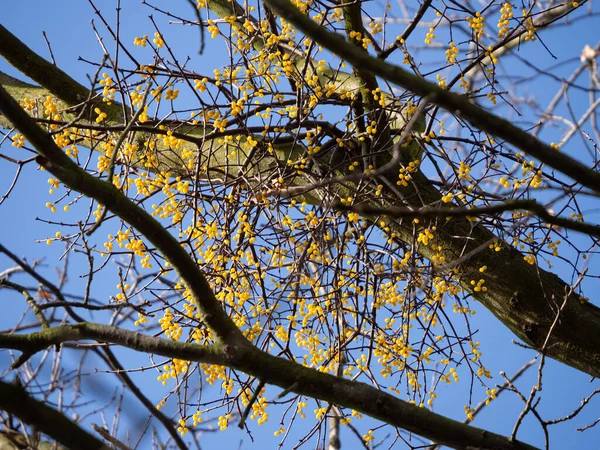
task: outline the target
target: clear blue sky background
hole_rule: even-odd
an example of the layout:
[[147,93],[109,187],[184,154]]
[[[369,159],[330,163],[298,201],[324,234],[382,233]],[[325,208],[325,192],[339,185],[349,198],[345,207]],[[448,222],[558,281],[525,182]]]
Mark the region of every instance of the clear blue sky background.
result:
[[[46,31],[58,66],[87,86],[86,74],[92,74],[94,69],[78,60],[79,55],[94,62],[101,60],[102,53],[90,25],[92,18],[104,37],[104,29],[87,2],[68,0],[57,2],[30,1],[12,2],[3,0],[0,22],[38,53],[48,58],[48,49],[40,31]],[[31,260],[44,257],[44,274],[55,280],[52,269],[61,264],[58,260],[65,250],[60,244],[46,245],[44,240],[60,228],[40,222],[37,218],[57,220],[66,214],[52,215],[44,205],[55,198],[48,194],[47,173],[37,171],[31,163],[26,166],[17,187],[0,210],[0,240],[12,251]],[[544,376],[543,400],[539,408],[547,419],[564,416],[579,405],[580,400],[600,385],[598,381],[590,382],[590,377],[553,361],[547,361]],[[479,330],[477,338],[481,343],[486,364],[499,384],[503,381],[497,375],[502,370],[510,375],[535,355],[511,344],[512,335],[483,308],[479,308],[475,325]],[[221,65],[218,61],[227,56],[215,42],[208,40],[205,54],[197,55],[198,30],[176,26],[166,27],[165,20],[154,14],[179,57],[192,56],[191,67],[208,74]],[[252,423],[254,443],[233,424],[226,432],[209,433],[200,440],[204,448],[275,448],[273,432],[278,427],[279,419],[276,409],[270,409],[270,422],[260,428]],[[573,421],[551,428],[552,448],[598,448],[600,441],[600,428],[581,433],[573,430],[598,418],[598,398]],[[581,26],[561,29],[568,33],[541,33],[545,43],[559,58],[578,57],[585,43],[595,46],[597,37],[591,30],[597,30],[600,21],[595,19],[582,22]],[[474,425],[509,436],[522,405],[515,395],[504,393],[478,416]],[[147,16],[153,12],[137,2],[127,0],[122,2],[122,39],[131,49],[134,36],[154,33]],[[468,383],[462,383],[438,391],[439,400],[435,405],[435,411],[460,420],[464,418],[463,406],[468,395]],[[5,329],[21,316],[23,298],[3,290],[0,296],[3,313],[0,317],[0,328]],[[155,403],[167,392],[150,374],[134,374],[140,387]],[[528,416],[519,434],[520,439],[541,446],[543,442],[540,427]],[[552,65],[553,61],[538,43],[532,49],[523,53],[529,60],[537,60],[542,67]],[[99,404],[114,394],[112,375],[92,376],[93,383],[105,376],[108,384],[97,384]],[[101,299],[115,294],[113,280],[103,279],[101,274],[92,294]],[[0,192],[4,193],[10,184],[14,173],[14,167],[0,160]],[[75,262],[71,267],[70,292],[81,292],[83,281],[77,277],[85,273],[85,265],[80,271]],[[544,98],[554,94],[556,88],[537,84],[532,92],[545,105]],[[527,394],[535,381],[536,371],[532,370],[516,384]],[[106,17],[114,25],[116,1],[99,2]],[[145,356],[126,352],[128,368],[149,363]],[[180,1],[162,5],[185,13],[187,17],[192,17],[191,10],[185,1]],[[354,436],[344,432],[342,439],[343,449],[360,448]],[[372,420],[354,422],[362,434],[375,425]],[[141,408],[132,397],[125,403],[125,412]],[[15,76],[20,75],[0,59],[0,70]],[[573,66],[563,66],[553,72],[559,76],[567,76]],[[7,353],[2,351],[0,355],[0,369],[4,370],[9,361]],[[0,151],[15,155],[14,149],[5,143]],[[0,271],[10,265],[6,259],[0,256]],[[308,428],[296,425],[295,434],[302,435]],[[169,404],[164,411],[175,414],[174,404]],[[113,52],[114,44],[107,39],[104,44]],[[270,389],[267,396],[273,398],[279,390]],[[76,217],[80,209],[75,208],[67,217]],[[588,286],[589,292],[597,292],[597,284]],[[314,406],[309,404],[306,415],[311,416]],[[284,448],[290,448],[295,439],[289,439]],[[576,155],[578,149],[574,145],[568,150]],[[135,424],[130,424],[131,433],[135,436]],[[127,427],[122,427],[120,437],[124,437]],[[475,397],[473,403],[477,404],[481,398]],[[312,421],[307,418],[306,423],[312,425]]]

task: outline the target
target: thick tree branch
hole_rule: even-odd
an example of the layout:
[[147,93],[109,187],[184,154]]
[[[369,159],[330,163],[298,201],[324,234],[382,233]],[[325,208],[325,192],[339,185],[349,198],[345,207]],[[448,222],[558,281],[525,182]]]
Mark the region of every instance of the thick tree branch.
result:
[[[441,266],[441,270],[451,270],[458,282],[519,337],[534,348],[542,349],[556,315],[557,305],[561,304],[566,293],[571,292],[560,322],[552,331],[550,346],[546,347],[545,354],[596,377],[600,375],[600,309],[578,296],[557,276],[525,261],[522,253],[503,244],[500,252],[488,247],[489,243],[500,242],[498,238],[484,227],[465,220],[444,221],[438,220],[436,246],[418,246],[418,253],[431,260],[441,252],[447,261],[459,261],[460,264]],[[464,118],[478,128],[501,137],[524,151],[554,167],[595,190],[599,187],[600,174],[567,156],[556,151],[507,121],[472,104],[467,97],[454,94],[396,67],[354,50],[342,37],[323,28],[298,12],[296,8],[284,0],[269,0],[269,4],[284,17],[308,35],[347,61],[414,92]],[[410,207],[417,208],[443,204],[440,193],[422,172],[413,173],[410,185],[403,193],[403,197]],[[405,242],[414,242],[413,226],[405,226],[389,219],[384,222]],[[370,207],[388,210],[396,206],[398,200],[392,197],[380,201],[375,199]],[[475,292],[472,285],[482,278],[488,290]],[[364,216],[377,224],[377,216]],[[479,269],[485,265],[490,269],[482,274]]]
[[57,344],[90,339],[120,345],[133,350],[194,362],[224,365],[257,377],[267,383],[304,395],[358,411],[395,426],[420,435],[437,443],[455,448],[480,448],[504,450],[531,450],[535,448],[519,441],[511,441],[505,437],[463,424],[434,413],[425,408],[420,408],[366,384],[326,374],[291,361],[273,356],[252,346],[239,347],[234,349],[215,346],[203,347],[196,344],[166,340],[106,325],[90,323],[83,323],[56,327],[25,335],[0,334],[0,348],[8,348],[33,353]]
[[600,226],[571,220],[551,215],[546,208],[535,200],[512,200],[508,199],[493,205],[471,208],[427,206],[418,209],[403,207],[391,206],[387,208],[379,207],[366,203],[351,205],[335,204],[336,209],[357,212],[363,216],[382,215],[398,218],[411,219],[417,218],[422,219],[429,219],[450,217],[455,218],[484,217],[509,211],[523,210],[528,211],[550,225],[575,231],[600,238]]
[[57,441],[66,447],[72,449],[109,450],[106,446],[99,440],[68,419],[61,413],[30,396],[19,384],[0,382],[0,409],[10,412],[24,422]]
[[[73,108],[80,108],[87,107],[91,110],[95,102],[89,103],[90,91],[55,65],[49,62],[34,52],[0,24],[0,53],[9,63],[45,88],[53,95],[59,98]],[[122,109],[116,104],[109,106],[100,101],[98,102],[109,115],[111,119],[118,120],[122,115]]]
[[187,361],[192,361],[226,366],[227,362],[223,347],[216,345],[204,346],[154,338],[143,334],[106,325],[83,322],[78,324],[59,326],[29,334],[0,334],[0,348],[14,349],[31,356],[51,346],[73,341],[92,340],[120,345],[131,349],[149,354],[154,354],[172,357]]
[[[0,431],[0,450],[20,450],[28,448],[30,442],[27,435],[13,430],[5,429]],[[53,442],[41,441],[37,443],[37,450],[70,450],[60,445],[57,445]]]

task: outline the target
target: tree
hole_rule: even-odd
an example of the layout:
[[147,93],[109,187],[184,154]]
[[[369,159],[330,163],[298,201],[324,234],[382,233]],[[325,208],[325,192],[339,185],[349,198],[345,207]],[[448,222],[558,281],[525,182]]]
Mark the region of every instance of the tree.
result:
[[[0,347],[17,351],[0,389],[6,436],[21,439],[52,439],[69,448],[101,448],[105,442],[120,446],[115,433],[66,415],[78,411],[83,362],[93,353],[145,407],[175,447],[187,448],[203,418],[219,403],[218,428],[225,429],[238,413],[240,426],[253,430],[248,421],[266,422],[270,409],[282,415],[279,437],[287,448],[310,399],[318,400],[313,427],[300,442],[329,427],[329,448],[339,448],[339,426],[353,427],[363,414],[396,428],[454,448],[534,448],[516,439],[520,423],[528,413],[537,418],[548,440],[549,421],[536,408],[546,358],[552,358],[596,378],[600,372],[600,311],[584,295],[596,274],[585,262],[593,253],[600,228],[584,219],[600,191],[600,176],[596,168],[595,91],[578,85],[578,77],[587,70],[594,81],[596,49],[586,49],[579,67],[559,94],[585,89],[594,98],[579,119],[559,118],[569,126],[565,133],[555,127],[560,113],[555,100],[543,114],[506,87],[517,80],[501,77],[502,61],[517,65],[521,48],[539,44],[541,31],[587,18],[578,2],[517,10],[509,3],[494,1],[481,10],[454,2],[422,2],[399,33],[391,14],[367,3],[293,2],[270,0],[255,6],[222,0],[204,0],[187,10],[153,11],[193,28],[200,52],[222,40],[229,54],[210,76],[181,59],[160,22],[151,17],[154,37],[136,37],[143,61],[124,38],[119,18],[114,25],[93,6],[106,31],[99,35],[104,53],[86,87],[27,47],[24,42],[0,25],[0,55],[33,83],[0,73],[0,112],[15,153],[0,156],[16,168],[5,199],[19,182],[22,168],[35,163],[50,174],[51,194],[62,194],[46,206],[73,210],[63,219],[48,224],[62,229],[47,242],[65,242],[67,255],[88,266],[69,269],[87,278],[82,295],[69,292],[67,264],[55,282],[0,243],[0,252],[12,261],[1,283],[24,296],[30,317],[0,335]],[[522,396],[525,405],[511,436],[501,436],[437,414],[431,407],[441,386],[470,377],[470,389],[485,393],[484,406],[498,396],[476,338],[478,304],[487,309],[537,356],[538,377],[530,395],[521,393],[507,377],[504,388]],[[157,407],[138,386],[116,346],[153,355],[152,367],[169,389]],[[95,295],[99,279],[119,281],[110,302]],[[67,354],[83,361],[70,379],[58,377]],[[585,155],[567,145],[576,134],[584,137],[591,151]],[[466,423],[480,410],[470,393],[465,400]],[[420,60],[416,43],[442,44]],[[357,432],[366,447],[372,446],[377,432]],[[397,432],[409,447],[423,445],[422,440]],[[513,124],[512,110],[521,115],[528,131]],[[160,412],[167,403],[177,404],[176,415]],[[387,64],[386,59],[401,53],[402,65]],[[547,145],[536,136],[553,136],[558,143]],[[562,264],[566,282],[550,270]],[[114,40],[114,53],[103,43],[106,35]],[[44,368],[48,357],[55,358],[50,373]],[[58,400],[73,391],[73,403]],[[22,148],[35,153],[35,158],[25,158]],[[30,281],[14,280],[23,271]],[[217,383],[221,390],[202,388]]]

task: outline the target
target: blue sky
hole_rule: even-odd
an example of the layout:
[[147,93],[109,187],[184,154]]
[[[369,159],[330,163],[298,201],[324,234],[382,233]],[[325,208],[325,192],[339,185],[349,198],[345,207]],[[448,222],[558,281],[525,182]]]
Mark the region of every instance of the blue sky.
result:
[[[92,28],[91,19],[104,38],[107,33],[87,2],[64,0],[59,3],[36,1],[14,3],[3,11],[1,23],[42,56],[48,57],[48,48],[40,31],[46,31],[57,65],[83,84],[88,85],[86,75],[93,74],[94,69],[77,59],[81,56],[89,61],[98,62],[103,55]],[[43,273],[56,281],[55,267],[60,266],[64,248],[59,242],[47,247],[45,240],[62,227],[43,221],[77,217],[84,210],[84,206],[53,216],[44,205],[53,198],[48,194],[47,174],[28,164],[24,169],[19,182],[7,201],[1,206],[0,235],[3,243],[16,254],[27,257],[28,261],[43,257]],[[546,361],[543,398],[540,408],[547,418],[559,417],[569,413],[580,404],[581,399],[600,386],[598,381],[590,382],[590,377],[553,361]],[[501,370],[510,375],[534,356],[532,352],[524,350],[511,343],[513,336],[484,309],[479,307],[475,324],[488,367],[499,384],[503,381],[497,375]],[[190,27],[168,26],[165,19],[154,13],[154,17],[179,57],[191,56],[190,66],[201,72],[209,73],[227,62],[227,56],[221,43],[208,40],[205,53],[198,56],[198,32]],[[224,448],[273,448],[277,441],[272,432],[278,427],[277,409],[271,409],[269,423],[260,427],[252,424],[253,442],[233,424],[226,432],[208,433],[199,440],[205,449],[218,445]],[[553,448],[589,448],[600,440],[599,428],[582,433],[573,430],[597,419],[597,399],[574,420],[551,429]],[[503,394],[476,417],[475,425],[508,436],[523,404],[512,394]],[[560,60],[569,56],[578,57],[584,44],[596,45],[588,32],[600,24],[597,18],[568,29],[568,37],[561,33],[541,33],[544,42]],[[154,33],[148,17],[153,11],[137,2],[123,1],[121,7],[122,39],[131,49],[134,37]],[[463,406],[469,389],[468,383],[461,383],[438,393],[440,400],[435,405],[435,411],[460,420],[464,418]],[[0,299],[3,303],[20,305],[6,309],[0,318],[0,328],[6,329],[21,316],[22,297],[3,290]],[[153,401],[158,402],[167,391],[155,379],[144,372],[131,375]],[[543,99],[554,94],[556,83],[541,77],[535,84],[518,86],[525,92],[529,90],[544,104]],[[519,434],[520,439],[539,445],[543,443],[540,427],[528,415]],[[552,66],[555,62],[537,43],[520,54],[543,67]],[[71,292],[80,292],[84,284],[85,266],[80,270],[77,259],[73,257],[68,288]],[[114,295],[114,280],[107,275],[101,275],[94,288],[94,296],[101,299]],[[0,193],[6,192],[14,174],[14,167],[0,160]],[[120,352],[131,368],[150,363],[146,357],[129,352]],[[528,394],[537,375],[536,370],[531,370],[515,384]],[[114,2],[102,2],[102,10],[111,25],[115,22]],[[99,386],[98,402],[113,395],[114,386],[110,380],[105,387]],[[358,448],[357,438],[345,432],[342,436],[343,448]],[[192,17],[189,4],[182,2],[170,2],[188,17]],[[573,66],[566,65],[552,69],[556,76],[568,76]],[[354,423],[362,434],[375,425],[371,420]],[[578,110],[586,108],[582,94],[575,93],[572,101]],[[127,398],[125,410],[139,411],[135,398]],[[294,433],[300,436],[314,423],[307,419],[306,426],[297,426]],[[19,77],[4,61],[0,61],[0,71]],[[578,156],[580,141],[564,150]],[[6,352],[0,352],[0,370],[9,362]],[[0,151],[15,155],[14,149],[4,143]],[[164,411],[175,415],[176,410],[173,404],[168,404]],[[0,255],[0,271],[8,266],[8,261]],[[269,389],[267,396],[274,398],[279,390]],[[112,53],[114,44],[105,38],[105,43]],[[590,285],[588,291],[594,293],[598,286]],[[309,417],[314,406],[308,405],[307,412]],[[283,448],[291,448],[292,437]],[[477,404],[481,398],[474,398],[473,404]],[[92,392],[95,387],[91,383],[88,387]],[[119,437],[124,436],[125,426]]]

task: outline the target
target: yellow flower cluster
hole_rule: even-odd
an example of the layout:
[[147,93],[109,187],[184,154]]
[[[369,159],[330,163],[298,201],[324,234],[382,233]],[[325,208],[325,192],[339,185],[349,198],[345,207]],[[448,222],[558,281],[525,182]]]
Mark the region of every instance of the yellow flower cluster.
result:
[[431,27],[433,28],[430,28],[426,35],[425,41],[424,39],[425,44],[430,45],[435,37],[435,28]]
[[100,110],[100,108],[96,107],[95,109],[94,107],[94,111],[97,115],[97,118],[95,119],[96,123],[100,124],[101,123],[104,121],[108,114]]
[[525,9],[522,10],[524,21],[524,25],[526,29],[526,33],[524,37],[525,42],[526,41],[534,41],[537,39],[535,35],[535,26],[533,20],[530,13]]
[[114,95],[116,92],[116,88],[112,87],[114,83],[113,79],[106,73],[102,74],[103,79],[98,82],[103,88],[103,101],[109,105],[111,104],[114,99]]
[[22,148],[25,144],[25,139],[24,135],[18,133],[12,136],[12,146],[14,146],[18,148]]
[[164,41],[161,34],[159,32],[155,32],[153,41],[158,48],[162,48],[164,45]]
[[134,40],[134,45],[142,47],[146,47],[147,43],[148,36],[146,35],[145,35],[141,37],[136,37]]
[[469,26],[473,30],[476,40],[480,40],[483,35],[485,31],[485,17],[480,14],[482,13],[477,12],[474,17],[467,17],[466,20]]
[[449,41],[449,47],[446,51],[446,59],[449,64],[452,64],[456,63],[456,59],[459,52],[458,48],[452,40],[450,43]]
[[510,29],[509,25],[510,21],[514,17],[512,5],[506,1],[503,5],[500,11],[501,15],[498,21],[497,29],[499,29],[498,34],[498,38],[502,39],[508,35]]

